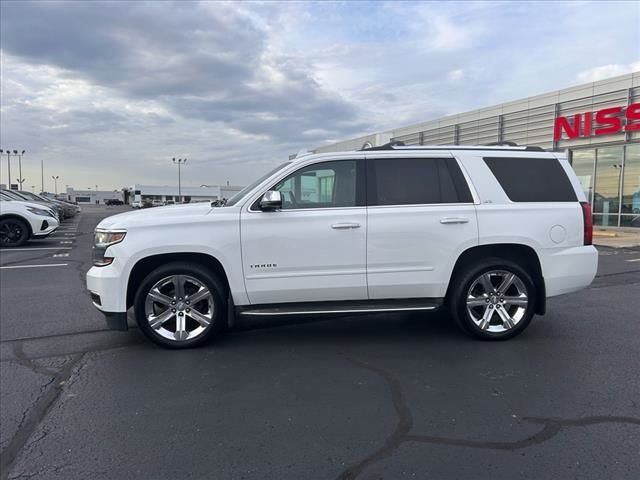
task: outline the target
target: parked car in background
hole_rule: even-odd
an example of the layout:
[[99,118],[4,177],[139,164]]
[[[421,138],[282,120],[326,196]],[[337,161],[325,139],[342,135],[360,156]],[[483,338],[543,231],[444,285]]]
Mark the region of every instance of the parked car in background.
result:
[[69,218],[73,217],[81,211],[80,207],[74,204],[56,198],[52,195],[44,193],[42,193],[41,196],[62,207],[64,214],[64,218]]
[[123,205],[124,203],[122,200],[118,199],[108,199],[104,201],[105,205],[110,206],[114,206]]
[[132,201],[131,203],[131,207],[135,209],[139,209],[142,208],[142,202],[140,201]]
[[64,209],[60,206],[54,204],[46,199],[40,198],[35,198],[26,195],[20,191],[4,189],[0,191],[5,198],[16,201],[27,202],[39,204],[49,208],[53,209],[56,215],[56,217],[60,222],[64,217]]
[[68,214],[65,214],[65,210],[63,206],[53,201],[48,198],[42,196],[31,192],[20,190],[22,191],[15,191],[13,192],[23,197],[27,201],[44,204],[54,209],[57,213],[60,221],[64,219],[64,218],[68,218]]
[[547,298],[583,289],[591,283],[597,271],[598,253],[592,245],[592,213],[580,184],[565,155],[534,147],[494,146],[474,147],[408,147],[390,144],[363,151],[306,155],[287,162],[230,198],[223,207],[214,208],[208,203],[174,206],[150,212],[130,212],[105,218],[96,228],[93,264],[87,275],[87,284],[95,306],[105,313],[109,326],[126,330],[127,309],[133,307],[140,330],[156,343],[173,349],[194,346],[213,338],[228,326],[251,318],[406,311],[433,311],[445,305],[463,331],[482,340],[504,340],[522,333],[536,314],[545,314]]
[[59,223],[55,213],[52,209],[38,203],[34,203],[16,200],[5,200],[4,197],[0,199],[0,247],[17,247],[22,245],[30,239],[37,239],[46,237],[58,228]]

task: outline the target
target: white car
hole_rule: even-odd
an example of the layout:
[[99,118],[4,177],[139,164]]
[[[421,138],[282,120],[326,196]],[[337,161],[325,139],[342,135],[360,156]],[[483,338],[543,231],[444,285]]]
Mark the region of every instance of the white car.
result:
[[131,203],[131,207],[135,209],[139,209],[142,208],[142,202],[140,201],[134,201]]
[[0,247],[15,247],[23,245],[30,239],[35,239],[44,238],[50,234],[58,228],[59,224],[56,213],[50,208],[45,205],[27,202],[0,199]]
[[141,330],[154,342],[172,348],[195,346],[209,340],[229,325],[261,317],[434,310],[446,304],[461,329],[481,339],[500,340],[522,333],[535,314],[544,314],[547,298],[586,288],[596,275],[598,255],[592,244],[592,214],[577,177],[563,154],[546,152],[537,147],[405,147],[392,144],[363,151],[307,155],[285,163],[241,191],[220,208],[200,203],[121,214],[104,219],[96,229],[93,265],[86,278],[95,306],[104,312],[111,328],[127,329],[126,311],[132,307]]

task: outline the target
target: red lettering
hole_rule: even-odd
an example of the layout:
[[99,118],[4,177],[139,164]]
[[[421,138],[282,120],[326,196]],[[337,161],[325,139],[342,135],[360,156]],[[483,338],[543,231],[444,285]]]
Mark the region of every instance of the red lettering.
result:
[[575,114],[573,117],[573,126],[566,117],[562,116],[556,118],[554,124],[554,141],[560,141],[562,136],[563,129],[569,139],[577,138],[579,136],[580,132],[581,114]]
[[626,113],[627,123],[625,127],[625,131],[636,131],[640,130],[640,103],[635,103],[628,106]]
[[592,128],[592,112],[585,112],[584,116],[583,127],[583,136],[587,137],[591,136]]
[[617,133],[621,131],[622,127],[621,117],[617,116],[622,110],[620,106],[603,109],[597,112],[596,113],[596,123],[607,126],[595,129],[595,135],[603,135]]

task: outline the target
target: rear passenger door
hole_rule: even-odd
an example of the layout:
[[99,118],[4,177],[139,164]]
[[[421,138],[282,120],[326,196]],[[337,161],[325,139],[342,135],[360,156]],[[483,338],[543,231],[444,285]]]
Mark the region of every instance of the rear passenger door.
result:
[[370,299],[413,298],[444,298],[452,269],[459,254],[466,249],[478,244],[478,230],[475,207],[472,194],[465,177],[456,159],[446,152],[435,154],[422,154],[418,152],[407,158],[398,158],[381,152],[367,156],[367,271],[368,294]]

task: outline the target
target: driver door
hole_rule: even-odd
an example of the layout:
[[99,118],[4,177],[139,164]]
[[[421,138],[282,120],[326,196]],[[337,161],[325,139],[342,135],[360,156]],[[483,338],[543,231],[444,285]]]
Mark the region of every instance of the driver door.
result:
[[304,166],[269,188],[282,192],[282,209],[274,211],[260,211],[258,199],[249,209],[244,209],[241,216],[242,257],[246,290],[252,304],[350,300],[367,300],[366,273],[366,244],[367,218],[364,200],[364,159],[356,160],[334,160]]

